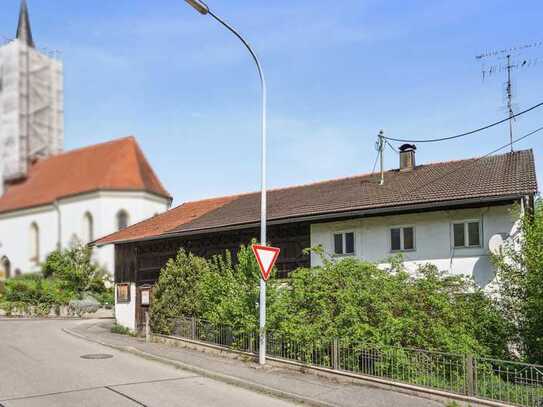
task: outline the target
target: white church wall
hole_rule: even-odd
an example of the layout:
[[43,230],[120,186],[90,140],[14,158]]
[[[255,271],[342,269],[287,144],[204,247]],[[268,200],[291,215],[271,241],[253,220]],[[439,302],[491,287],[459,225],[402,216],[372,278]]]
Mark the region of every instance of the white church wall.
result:
[[31,250],[31,227],[34,223],[38,226],[39,234],[39,262],[44,261],[48,253],[56,249],[56,245],[58,240],[57,225],[57,218],[49,206],[34,209],[19,211],[0,215],[0,256],[6,255],[11,263],[12,276],[17,269],[24,273],[39,271],[39,266],[36,262],[31,260],[32,255]]
[[[414,214],[395,215],[364,218],[342,222],[330,222],[311,225],[311,247],[321,245],[328,254],[333,254],[334,233],[343,232],[355,232],[355,256],[368,261],[378,263],[383,267],[388,266],[387,259],[394,254],[390,249],[390,228],[400,226],[413,226],[415,233],[415,250],[402,252],[406,269],[412,272],[416,271],[418,265],[433,263],[441,270],[454,274],[472,276],[480,286],[486,286],[494,277],[494,271],[489,260],[488,243],[491,236],[498,233],[511,234],[515,228],[515,222],[511,213],[511,206],[495,206],[486,208],[428,212]],[[482,226],[481,247],[453,249],[451,225],[454,221],[479,220]],[[320,257],[315,254],[311,254],[311,266],[322,265]]]
[[[91,213],[93,221],[93,240],[117,231],[117,214],[121,209],[129,213],[129,224],[133,224],[167,210],[169,206],[169,200],[145,192],[115,191],[101,191],[88,194],[84,194],[58,201],[61,219],[61,242],[63,248],[68,247],[74,238],[84,243],[88,243],[84,238],[83,222],[86,214]],[[13,212],[0,215],[0,256],[5,255],[9,258],[12,265],[12,270],[19,269],[23,272],[39,271],[39,267],[30,261],[31,240],[30,235],[30,227],[34,221],[38,225],[40,233],[40,261],[44,261],[48,253],[56,249],[58,241],[58,213],[54,204],[38,208]],[[113,247],[95,248],[94,258],[112,274],[114,269],[114,254]]]

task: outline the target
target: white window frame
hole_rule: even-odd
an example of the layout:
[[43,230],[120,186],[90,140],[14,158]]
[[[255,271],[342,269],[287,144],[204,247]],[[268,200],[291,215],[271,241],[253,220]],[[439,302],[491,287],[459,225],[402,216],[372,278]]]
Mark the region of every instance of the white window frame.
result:
[[[483,224],[482,219],[478,218],[473,219],[469,219],[454,221],[451,224],[451,245],[453,249],[472,249],[483,248]],[[469,245],[469,223],[475,223],[476,221],[479,225],[479,245]],[[464,246],[455,246],[454,225],[464,224]]]
[[[390,226],[388,230],[388,239],[389,249],[390,253],[413,252],[416,251],[417,246],[416,241],[416,227],[410,223],[406,225],[400,225]],[[409,249],[404,249],[404,228],[413,228],[413,248]],[[394,229],[400,229],[400,249],[392,249],[392,244],[391,231]]]
[[[334,231],[332,234],[332,250],[334,257],[355,256],[356,254],[356,243],[357,239],[356,236],[356,232],[353,230],[343,230],[339,231]],[[353,252],[351,253],[346,253],[346,234],[347,234],[352,232],[353,236]],[[341,234],[342,236],[342,253],[338,255],[335,251],[335,236]]]

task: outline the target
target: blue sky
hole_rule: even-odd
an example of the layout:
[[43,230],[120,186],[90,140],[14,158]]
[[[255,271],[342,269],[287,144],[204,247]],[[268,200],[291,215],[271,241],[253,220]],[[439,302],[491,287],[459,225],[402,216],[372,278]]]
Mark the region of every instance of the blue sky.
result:
[[[376,155],[373,143],[381,127],[388,136],[402,138],[428,138],[458,133],[506,117],[502,74],[482,82],[481,66],[474,56],[484,51],[543,40],[540,28],[543,4],[539,1],[430,1],[296,0],[288,1],[208,0],[213,10],[237,27],[248,38],[261,57],[268,78],[269,94],[269,184],[275,187],[370,172]],[[237,39],[210,18],[201,16],[180,0],[92,0],[28,0],[34,34],[38,46],[61,49],[65,66],[66,149],[74,148],[134,134],[161,179],[177,202],[259,189],[259,83],[252,61]],[[417,163],[464,158],[485,154],[509,141],[506,125],[472,137],[445,143],[419,145]],[[525,56],[540,57],[539,65],[514,73],[515,106],[520,110],[543,101],[543,46]],[[14,36],[19,0],[4,0],[0,22],[3,36]],[[543,125],[543,108],[527,115],[515,123],[516,137]],[[543,134],[532,136],[514,147],[535,149],[538,173],[543,174]],[[388,150],[385,160],[386,167],[397,167],[397,158]]]

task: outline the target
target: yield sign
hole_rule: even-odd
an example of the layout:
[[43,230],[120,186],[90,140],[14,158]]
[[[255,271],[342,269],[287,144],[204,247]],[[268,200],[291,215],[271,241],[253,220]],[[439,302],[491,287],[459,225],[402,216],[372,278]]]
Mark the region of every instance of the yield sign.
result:
[[252,245],[252,249],[255,256],[259,265],[260,270],[264,281],[267,281],[278,257],[280,252],[279,248],[257,245]]

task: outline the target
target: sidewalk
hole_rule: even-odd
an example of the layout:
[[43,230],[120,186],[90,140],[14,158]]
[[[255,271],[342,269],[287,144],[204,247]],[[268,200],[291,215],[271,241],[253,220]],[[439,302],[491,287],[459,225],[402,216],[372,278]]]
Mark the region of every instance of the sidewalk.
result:
[[443,407],[446,403],[419,396],[400,392],[396,389],[361,382],[357,383],[342,379],[335,380],[311,374],[305,374],[291,369],[274,366],[261,367],[254,362],[228,358],[213,354],[156,343],[145,343],[143,339],[122,335],[113,334],[109,331],[113,321],[84,321],[64,330],[73,335],[161,362],[175,365],[180,368],[235,385],[304,403],[320,406],[373,407]]

